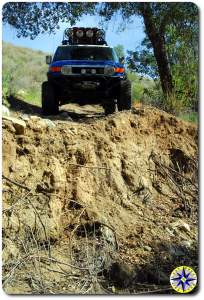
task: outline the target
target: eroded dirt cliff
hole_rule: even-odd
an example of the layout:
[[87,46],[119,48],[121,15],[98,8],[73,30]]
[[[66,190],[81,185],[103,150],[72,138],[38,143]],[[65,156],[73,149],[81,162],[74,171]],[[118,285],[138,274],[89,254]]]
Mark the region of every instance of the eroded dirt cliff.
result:
[[[198,135],[196,126],[182,121],[171,115],[151,107],[136,107],[130,112],[122,112],[106,117],[100,111],[95,114],[90,110],[84,115],[76,111],[72,118],[66,113],[51,119],[44,119],[39,116],[15,114],[17,118],[23,120],[23,124],[17,126],[13,120],[3,119],[3,285],[6,293],[47,293],[137,293],[164,288],[169,289],[169,276],[174,267],[181,265],[189,265],[197,269],[198,217]],[[117,263],[119,272],[113,271]]]

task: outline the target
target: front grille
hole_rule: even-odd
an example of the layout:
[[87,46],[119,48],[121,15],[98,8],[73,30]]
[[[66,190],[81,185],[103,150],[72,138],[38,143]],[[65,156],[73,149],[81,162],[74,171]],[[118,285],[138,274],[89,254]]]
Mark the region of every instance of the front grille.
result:
[[[81,74],[81,70],[84,69],[86,70],[86,73],[84,74],[99,75],[103,75],[104,73],[104,68],[100,68],[96,67],[98,68],[90,67],[72,67],[72,74]],[[92,71],[93,69],[97,71],[96,72],[95,74],[92,74]]]

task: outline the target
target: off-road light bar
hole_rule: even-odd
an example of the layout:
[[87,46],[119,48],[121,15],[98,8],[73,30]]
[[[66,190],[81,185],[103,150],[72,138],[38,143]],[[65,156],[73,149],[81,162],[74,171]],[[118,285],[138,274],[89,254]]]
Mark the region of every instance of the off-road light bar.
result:
[[85,44],[102,45],[107,44],[105,40],[105,34],[104,30],[96,28],[74,27],[72,28],[67,28],[64,32],[64,34],[62,44],[66,45],[67,44],[72,44],[70,45],[79,44]]

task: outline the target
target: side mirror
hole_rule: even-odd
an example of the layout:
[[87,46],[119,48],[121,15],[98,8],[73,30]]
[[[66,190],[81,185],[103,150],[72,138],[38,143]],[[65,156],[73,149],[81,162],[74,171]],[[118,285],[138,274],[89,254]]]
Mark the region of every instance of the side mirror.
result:
[[125,57],[120,57],[119,60],[120,63],[123,64],[125,63]]
[[50,64],[52,61],[52,56],[51,55],[47,55],[46,58],[46,64]]

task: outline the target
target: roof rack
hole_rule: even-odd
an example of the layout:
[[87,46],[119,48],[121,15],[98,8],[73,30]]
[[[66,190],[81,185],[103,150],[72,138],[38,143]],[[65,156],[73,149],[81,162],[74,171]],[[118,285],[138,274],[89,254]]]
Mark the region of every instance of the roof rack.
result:
[[72,27],[74,28],[69,28],[65,29],[63,36],[62,45],[76,45],[80,44],[87,45],[85,44],[94,45],[107,45],[107,43],[105,40],[105,32],[103,29],[99,29],[95,27],[92,28],[88,27],[89,28],[81,27]]

